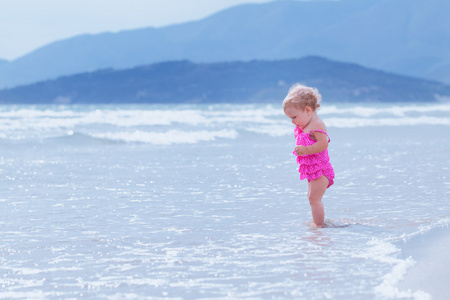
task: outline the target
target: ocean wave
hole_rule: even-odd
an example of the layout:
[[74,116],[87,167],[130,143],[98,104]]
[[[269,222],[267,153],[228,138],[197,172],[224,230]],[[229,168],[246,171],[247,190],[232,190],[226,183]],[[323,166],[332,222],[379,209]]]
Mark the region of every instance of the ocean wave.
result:
[[91,134],[91,136],[97,138],[115,141],[119,141],[135,143],[147,143],[159,145],[184,144],[192,144],[204,141],[213,141],[218,138],[235,139],[238,135],[237,131],[233,130],[229,130],[209,131],[205,130],[197,131],[190,131],[170,130],[166,132],[149,132],[137,130],[133,132],[112,132]]
[[420,117],[386,118],[324,118],[324,121],[327,127],[348,128],[364,127],[373,126],[405,126],[428,125],[450,125],[450,119],[441,117],[427,117],[424,116]]
[[4,106],[0,108],[0,118],[21,118],[19,119],[28,118],[48,118],[46,117],[58,118],[73,117],[80,116],[81,114],[71,109],[66,109],[62,110],[56,109],[39,109],[31,107],[29,108],[20,108]]
[[[204,140],[208,140],[211,132],[221,132],[222,128],[232,131],[240,130],[277,137],[292,134],[292,126],[280,107],[255,105],[211,105],[207,107],[194,105],[184,106],[159,106],[125,107],[111,106],[97,108],[89,106],[59,107],[52,108],[20,107],[10,107],[6,106],[0,108],[0,139],[17,140],[54,137],[63,135],[68,131],[83,132],[93,132],[106,138],[126,141],[131,140],[146,142],[151,139],[156,140],[163,140],[158,132],[165,128],[185,130],[189,128],[194,132],[207,129]],[[351,128],[373,126],[402,126],[433,125],[450,126],[450,104],[419,105],[362,105],[350,107],[346,105],[325,106],[318,112],[328,127],[345,128]],[[130,136],[128,132],[133,129],[140,130]],[[124,132],[124,136],[120,137],[120,132]]]
[[294,131],[293,126],[289,126],[289,124],[274,124],[276,125],[272,125],[254,126],[245,128],[245,130],[251,132],[261,134],[266,134],[272,137],[277,137],[289,135],[293,135]]
[[349,114],[362,117],[370,117],[382,114],[388,114],[400,117],[406,116],[409,113],[421,113],[446,112],[450,112],[450,103],[440,103],[442,104],[422,105],[423,106],[415,105],[393,105],[383,104],[378,106],[374,105],[360,106],[359,105],[351,107],[331,105],[332,106],[325,106],[319,110],[321,114]]
[[130,127],[164,125],[170,125],[178,123],[192,126],[213,124],[236,123],[244,122],[251,123],[261,123],[268,124],[276,122],[272,117],[283,115],[281,111],[269,107],[264,109],[248,109],[241,110],[241,106],[237,106],[234,110],[217,110],[183,109],[162,109],[154,110],[144,109],[140,110],[120,109],[113,110],[111,109],[103,110],[97,109],[89,111],[75,111],[65,110],[61,111],[51,110],[43,110],[23,109],[8,111],[0,111],[0,129],[26,129],[30,127],[37,128],[59,128],[63,127],[68,128],[80,125],[87,125],[96,124],[111,125],[121,127]]
[[0,126],[7,126],[10,128],[20,128],[24,125],[46,128],[63,127],[72,127],[78,125],[103,124],[124,127],[142,126],[151,125],[169,125],[177,122],[192,125],[196,125],[208,122],[208,119],[201,115],[201,111],[193,110],[99,110],[87,111],[83,112],[77,111],[59,111],[22,109],[15,111],[0,112]]
[[[376,127],[387,126],[407,126],[430,125],[437,125],[450,126],[450,118],[432,117],[419,117],[415,118],[409,117],[405,117],[401,118],[323,118],[323,119],[328,128],[348,128],[371,127],[378,126]],[[289,135],[293,135],[293,126],[286,122],[282,121],[278,123],[268,125],[250,126],[245,128],[245,130],[261,134],[266,134],[273,137],[276,137]]]

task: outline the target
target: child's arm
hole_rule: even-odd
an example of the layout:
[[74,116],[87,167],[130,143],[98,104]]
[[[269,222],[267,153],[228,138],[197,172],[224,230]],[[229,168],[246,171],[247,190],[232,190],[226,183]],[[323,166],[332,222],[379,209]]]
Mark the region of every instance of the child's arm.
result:
[[298,157],[304,155],[317,153],[321,152],[327,148],[328,146],[328,136],[322,132],[314,131],[314,132],[309,133],[314,135],[313,136],[317,142],[315,144],[307,146],[298,146],[295,148],[295,152],[296,152]]

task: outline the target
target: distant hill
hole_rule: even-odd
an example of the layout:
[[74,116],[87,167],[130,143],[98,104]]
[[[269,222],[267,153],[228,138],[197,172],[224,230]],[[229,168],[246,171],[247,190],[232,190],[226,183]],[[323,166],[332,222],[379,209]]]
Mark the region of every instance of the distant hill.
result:
[[0,59],[0,65],[8,63],[8,61],[3,59]]
[[312,55],[327,57],[334,60],[357,63],[369,67],[396,73],[450,83],[450,8],[450,0],[326,0],[304,1],[285,0],[259,4],[241,5],[222,11],[202,20],[159,28],[145,28],[114,33],[105,33],[94,35],[82,35],[49,44],[7,64],[0,65],[0,87],[10,87],[76,73],[87,72],[108,68],[121,69],[163,61],[186,60],[197,62],[208,62],[291,59]]
[[436,101],[436,96],[450,97],[450,86],[436,82],[392,74],[363,67],[355,64],[341,63],[318,57],[307,57],[302,59],[273,61],[264,61],[236,62],[201,64],[184,61],[160,63],[124,70],[104,70],[70,76],[6,90],[0,91],[0,103],[60,103],[64,104],[75,103],[238,103],[261,102],[281,102],[292,83],[299,82],[318,87],[326,101],[335,102],[403,102],[410,101],[423,103]]

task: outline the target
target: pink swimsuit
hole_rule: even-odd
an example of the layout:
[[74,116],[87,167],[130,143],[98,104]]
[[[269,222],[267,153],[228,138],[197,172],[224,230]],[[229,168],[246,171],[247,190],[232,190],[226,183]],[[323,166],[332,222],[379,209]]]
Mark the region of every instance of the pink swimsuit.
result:
[[[297,162],[300,166],[299,165],[300,178],[301,180],[308,179],[308,182],[319,178],[323,175],[325,175],[329,181],[327,188],[331,186],[334,182],[333,180],[335,175],[333,168],[329,160],[330,160],[327,148],[321,152],[317,153],[300,156],[297,156]],[[304,133],[301,129],[296,126],[294,131],[297,145],[307,146],[312,145],[316,143],[316,141],[312,139],[308,133]],[[316,131],[326,134],[328,138],[328,142],[331,142],[326,132],[319,130],[311,130]],[[294,150],[294,155],[297,155]]]

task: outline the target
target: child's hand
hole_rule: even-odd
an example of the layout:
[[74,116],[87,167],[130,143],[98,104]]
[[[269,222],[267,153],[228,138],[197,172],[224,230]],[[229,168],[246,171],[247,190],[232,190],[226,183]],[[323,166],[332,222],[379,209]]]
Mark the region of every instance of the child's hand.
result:
[[303,146],[299,145],[301,146],[297,146],[295,147],[295,151],[298,157],[299,156],[307,155],[306,148],[307,147]]

